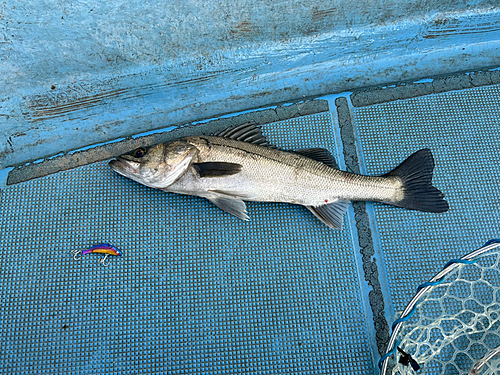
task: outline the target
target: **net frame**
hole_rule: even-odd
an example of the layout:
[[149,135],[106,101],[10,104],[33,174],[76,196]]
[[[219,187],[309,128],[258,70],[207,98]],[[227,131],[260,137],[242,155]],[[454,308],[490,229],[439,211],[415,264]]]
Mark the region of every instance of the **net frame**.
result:
[[[495,249],[500,248],[500,239],[492,239],[487,242],[480,248],[458,259],[451,260],[444,266],[442,270],[427,282],[419,286],[416,294],[403,311],[398,319],[392,324],[392,333],[388,345],[388,349],[385,355],[381,357],[378,363],[381,374],[389,374],[387,373],[390,358],[396,355],[397,348],[399,344],[397,338],[405,322],[410,319],[412,315],[415,311],[418,304],[430,290],[444,282],[451,273],[458,268],[478,262],[483,257],[487,255]],[[470,375],[474,375],[479,374],[480,369],[490,360],[500,354],[500,346],[486,354],[469,372]]]
[[482,372],[481,371],[489,362],[500,354],[500,346],[499,346],[489,352],[479,361],[478,361],[468,373],[468,375],[478,375]]

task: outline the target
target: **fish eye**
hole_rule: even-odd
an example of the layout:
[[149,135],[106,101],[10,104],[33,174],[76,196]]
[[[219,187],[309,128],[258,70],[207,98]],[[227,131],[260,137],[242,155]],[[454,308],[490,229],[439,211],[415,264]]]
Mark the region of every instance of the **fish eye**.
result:
[[134,150],[133,155],[134,157],[139,158],[143,157],[146,153],[146,149],[142,148],[137,148],[139,149]]

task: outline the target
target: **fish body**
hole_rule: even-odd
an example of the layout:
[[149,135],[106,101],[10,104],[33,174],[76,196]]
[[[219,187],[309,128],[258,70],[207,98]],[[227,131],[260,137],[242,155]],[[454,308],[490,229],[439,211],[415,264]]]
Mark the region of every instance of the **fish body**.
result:
[[239,127],[227,130],[216,136],[194,136],[155,146],[138,154],[124,155],[110,162],[111,168],[121,174],[147,186],[174,193],[200,196],[208,199],[222,209],[244,220],[248,220],[244,201],[281,202],[303,205],[330,228],[341,228],[343,216],[351,201],[374,201],[422,211],[443,212],[449,209],[442,193],[431,185],[434,160],[429,149],[419,150],[398,167],[386,175],[375,177],[358,175],[339,170],[331,154],[325,149],[310,149],[286,151],[269,146],[259,127],[246,124]]
[[307,206],[319,206],[341,200],[357,201],[361,200],[384,201],[391,201],[401,186],[400,182],[393,178],[370,177],[351,174],[332,168],[323,163],[299,154],[220,137],[188,137],[183,139],[199,150],[198,163],[211,162],[234,163],[242,166],[238,173],[221,177],[201,178],[195,168],[188,168],[185,175],[163,190],[169,192],[210,197],[219,192],[229,192],[248,201],[292,203]]

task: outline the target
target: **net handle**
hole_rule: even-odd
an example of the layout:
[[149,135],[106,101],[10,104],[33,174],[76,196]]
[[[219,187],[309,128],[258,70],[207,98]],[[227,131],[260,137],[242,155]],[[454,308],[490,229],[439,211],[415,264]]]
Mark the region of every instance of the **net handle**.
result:
[[459,259],[455,259],[448,262],[439,273],[434,276],[431,280],[419,286],[416,294],[402,313],[400,318],[395,321],[392,326],[392,333],[389,341],[388,348],[390,348],[385,355],[381,357],[378,363],[380,374],[385,374],[387,370],[388,362],[389,357],[395,353],[397,345],[396,345],[396,338],[403,323],[409,319],[412,315],[420,298],[431,288],[443,282],[444,278],[456,268],[464,264],[472,264],[478,261],[483,254],[495,248],[500,247],[500,239],[491,239],[480,248],[464,256]]

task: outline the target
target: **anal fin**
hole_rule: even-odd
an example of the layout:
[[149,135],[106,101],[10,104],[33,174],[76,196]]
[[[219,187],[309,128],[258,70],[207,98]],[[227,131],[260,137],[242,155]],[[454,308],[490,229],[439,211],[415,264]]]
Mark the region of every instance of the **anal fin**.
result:
[[336,229],[342,229],[343,222],[344,216],[351,202],[349,201],[338,201],[336,202],[316,207],[310,206],[305,207],[310,211],[321,221],[326,225],[331,228]]

